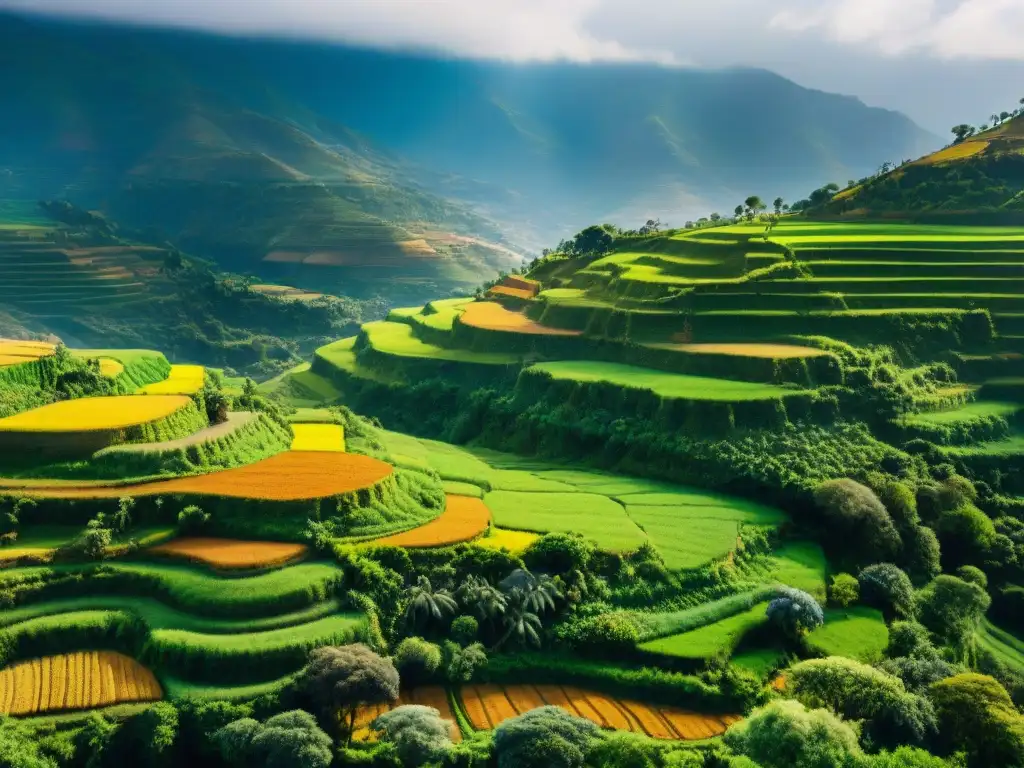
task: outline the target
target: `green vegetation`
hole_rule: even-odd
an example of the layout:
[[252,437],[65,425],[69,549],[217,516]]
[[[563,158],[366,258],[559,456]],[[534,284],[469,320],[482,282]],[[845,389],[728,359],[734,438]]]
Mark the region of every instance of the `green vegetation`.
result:
[[825,624],[812,632],[807,639],[808,646],[826,656],[841,656],[869,663],[880,661],[889,641],[889,634],[880,611],[869,608],[850,608],[825,612]]
[[686,632],[669,636],[641,644],[638,648],[649,653],[694,660],[707,659],[730,655],[747,633],[762,625],[767,621],[765,613],[768,603],[762,602],[743,612],[729,618]]

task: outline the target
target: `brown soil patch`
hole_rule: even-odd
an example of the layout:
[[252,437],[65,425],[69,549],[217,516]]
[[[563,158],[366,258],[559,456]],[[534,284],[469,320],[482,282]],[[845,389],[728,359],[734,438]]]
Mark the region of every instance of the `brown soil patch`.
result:
[[304,556],[308,550],[305,545],[292,543],[251,541],[197,537],[195,538],[181,538],[149,548],[148,552],[184,558],[191,561],[197,561],[216,568],[237,569],[280,566],[294,561]]
[[446,499],[446,509],[438,518],[418,528],[372,541],[374,545],[416,548],[439,547],[469,541],[484,533],[491,518],[490,512],[481,499],[471,497],[448,495]]

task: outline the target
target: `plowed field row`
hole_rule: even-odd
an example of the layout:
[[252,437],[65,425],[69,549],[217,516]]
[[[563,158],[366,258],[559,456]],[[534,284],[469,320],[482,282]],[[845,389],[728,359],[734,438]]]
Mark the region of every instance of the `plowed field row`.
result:
[[373,541],[376,545],[418,548],[437,547],[469,541],[475,538],[484,532],[490,519],[490,512],[481,499],[466,496],[448,495],[445,511],[436,519],[420,527]]
[[462,708],[474,728],[483,730],[493,728],[502,722],[525,712],[546,705],[559,706],[573,714],[590,720],[603,728],[630,731],[658,739],[679,740],[699,740],[721,735],[733,723],[741,718],[736,715],[717,715],[703,714],[667,706],[648,704],[629,699],[622,699],[571,686],[545,685],[503,685],[482,684],[462,686],[460,693]]
[[180,558],[222,569],[267,568],[281,566],[301,558],[307,553],[307,547],[300,544],[277,542],[253,541],[197,537],[193,538],[180,538],[150,548],[148,552]]
[[[177,494],[285,501],[297,501],[331,497],[371,487],[393,474],[393,467],[387,463],[362,455],[333,452],[292,452],[288,451],[253,464],[208,474],[135,484],[100,486],[59,484],[47,485],[18,486],[19,494],[36,498],[67,498],[116,499],[126,495],[134,497]],[[148,396],[128,399],[147,400],[154,396]],[[0,493],[5,488],[0,480]]]
[[131,658],[118,653],[103,651],[87,651],[48,657],[18,663],[0,671],[0,715],[29,715],[54,711],[85,709],[122,703],[157,700],[162,697],[162,691],[152,672]]
[[361,707],[358,711],[355,724],[356,728],[354,738],[361,740],[370,740],[375,737],[369,726],[375,718],[399,706],[414,704],[431,707],[438,710],[442,718],[452,721],[451,734],[451,740],[457,742],[461,741],[461,734],[452,711],[447,693],[443,686],[425,686],[402,692],[398,700],[392,703]]

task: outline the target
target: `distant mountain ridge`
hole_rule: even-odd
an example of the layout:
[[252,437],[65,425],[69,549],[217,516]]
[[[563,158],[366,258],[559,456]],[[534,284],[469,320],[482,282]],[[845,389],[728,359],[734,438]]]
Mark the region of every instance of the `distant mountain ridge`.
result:
[[859,178],[882,159],[918,155],[938,142],[902,115],[865,106],[855,99],[811,91],[765,71],[670,69],[646,65],[505,65],[305,43],[242,39],[95,24],[75,24],[0,14],[0,64],[11,86],[0,93],[0,197],[61,197],[93,207],[236,271],[249,271],[302,286],[356,295],[408,284],[410,298],[469,285],[519,262],[508,246],[536,249],[595,219],[659,216],[671,220],[730,206],[751,193],[792,196],[827,179]]

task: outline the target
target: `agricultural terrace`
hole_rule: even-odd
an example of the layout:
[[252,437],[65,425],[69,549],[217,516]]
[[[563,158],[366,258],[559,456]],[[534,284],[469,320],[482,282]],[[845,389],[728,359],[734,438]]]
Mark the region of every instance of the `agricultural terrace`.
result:
[[464,325],[485,330],[500,331],[537,335],[576,336],[580,335],[579,331],[561,329],[545,326],[532,320],[521,313],[508,310],[500,304],[489,302],[477,302],[467,305],[458,321]]
[[307,547],[300,544],[278,542],[244,541],[225,539],[194,537],[185,537],[151,547],[147,551],[152,554],[161,555],[193,561],[219,569],[254,569],[279,567],[303,558],[307,553]]
[[345,452],[344,428],[340,425],[332,424],[292,423],[294,437],[291,447],[291,451],[312,451]]
[[53,353],[55,345],[45,342],[24,341],[0,339],[0,367],[19,364],[39,359]]
[[367,456],[327,451],[288,451],[254,464],[202,475],[115,486],[84,485],[79,487],[69,484],[25,487],[20,493],[31,498],[64,499],[117,499],[127,495],[135,497],[172,495],[213,496],[272,501],[296,501],[329,498],[372,487],[392,474],[394,468],[384,462]]
[[490,519],[490,511],[480,499],[462,496],[447,495],[445,511],[435,520],[411,530],[372,541],[373,545],[415,548],[440,547],[472,540],[486,532]]
[[705,739],[720,735],[740,717],[729,715],[720,716],[706,715],[667,706],[646,704],[635,700],[619,698],[572,686],[542,685],[502,685],[480,684],[462,686],[459,691],[459,701],[471,725],[478,730],[490,729],[511,718],[542,706],[557,706],[595,723],[602,728],[634,732],[658,739],[689,740]]
[[423,358],[440,361],[474,363],[486,365],[510,365],[518,362],[518,357],[503,352],[474,352],[469,350],[445,348],[423,341],[416,336],[412,326],[402,323],[380,321],[362,325],[361,337],[369,348],[378,353],[394,357],[415,358]]
[[[573,469],[554,462],[521,459],[510,454],[478,449],[474,450],[386,431],[383,438],[391,455],[399,466],[436,472],[446,484],[449,493],[480,496],[492,515],[497,530],[476,542],[488,548],[501,548],[503,537],[517,534],[541,534],[551,532],[577,532],[609,551],[630,552],[648,542],[655,547],[671,569],[690,569],[724,557],[734,550],[743,525],[776,527],[786,519],[781,511],[749,501],[669,483],[607,473]],[[529,541],[518,537],[507,547],[514,551]]]
[[133,659],[122,654],[108,651],[88,651],[46,657],[20,662],[0,670],[0,715],[33,715],[56,711],[88,709],[126,703],[158,700],[162,698],[162,690],[153,673]]
[[205,368],[200,365],[185,365],[173,364],[166,380],[144,386],[139,390],[141,394],[156,395],[191,395],[197,393],[203,388],[205,376]]
[[98,397],[61,401],[5,418],[0,420],[0,432],[69,433],[117,430],[159,421],[191,405],[191,399],[182,395],[164,395],[143,398],[128,396]]

